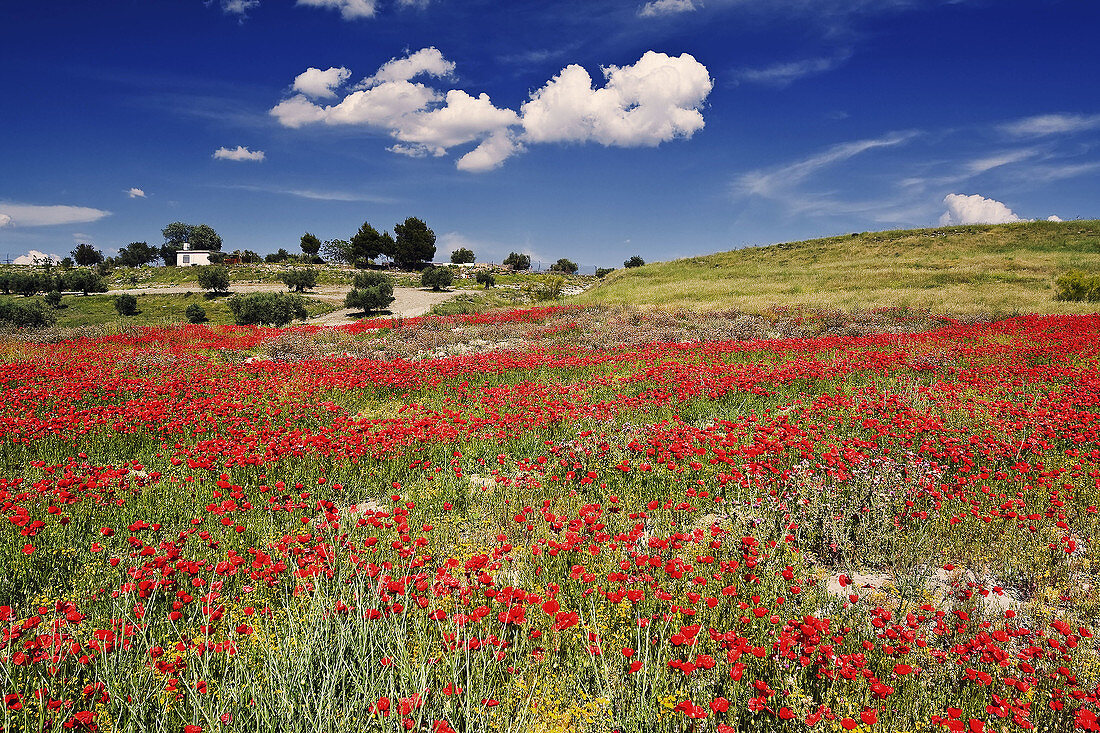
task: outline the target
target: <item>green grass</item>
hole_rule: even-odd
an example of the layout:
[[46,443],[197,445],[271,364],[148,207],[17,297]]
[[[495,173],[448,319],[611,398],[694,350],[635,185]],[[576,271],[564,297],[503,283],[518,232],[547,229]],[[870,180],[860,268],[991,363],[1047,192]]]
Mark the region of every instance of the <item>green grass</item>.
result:
[[1100,274],[1100,221],[1092,220],[876,232],[757,247],[619,270],[608,276],[603,283],[571,300],[583,304],[650,305],[673,309],[764,311],[770,308],[795,306],[826,309],[854,310],[888,307],[911,307],[951,314],[1084,313],[1097,311],[1096,304],[1054,301],[1053,280],[1070,269]]
[[[56,318],[54,328],[72,328],[110,323],[138,326],[158,326],[186,322],[185,308],[196,302],[206,311],[208,324],[214,325],[233,324],[234,320],[227,304],[228,297],[208,298],[199,291],[191,295],[181,294],[136,294],[139,312],[135,316],[123,317],[118,314],[114,306],[114,296],[107,294],[83,296],[79,295],[67,295],[62,298],[61,308],[51,311]],[[343,304],[306,297],[307,311],[311,317],[334,311]],[[0,295],[0,297],[20,301],[24,299]]]
[[[287,270],[296,267],[315,267],[317,272],[317,286],[340,285],[350,285],[354,272],[351,268],[329,265],[308,266],[304,265],[258,264],[229,266],[231,282],[237,284],[270,284],[281,283],[280,275]],[[178,286],[195,285],[198,290],[196,267],[118,267],[113,269],[107,279],[111,290],[153,286]]]

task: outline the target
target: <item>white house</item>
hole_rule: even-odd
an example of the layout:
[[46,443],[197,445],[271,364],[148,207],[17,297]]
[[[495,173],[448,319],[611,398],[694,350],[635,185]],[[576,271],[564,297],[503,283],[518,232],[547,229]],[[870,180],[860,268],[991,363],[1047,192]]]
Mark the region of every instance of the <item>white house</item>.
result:
[[176,266],[210,265],[211,250],[197,250],[191,249],[189,242],[184,242],[181,249],[177,252],[176,259]]

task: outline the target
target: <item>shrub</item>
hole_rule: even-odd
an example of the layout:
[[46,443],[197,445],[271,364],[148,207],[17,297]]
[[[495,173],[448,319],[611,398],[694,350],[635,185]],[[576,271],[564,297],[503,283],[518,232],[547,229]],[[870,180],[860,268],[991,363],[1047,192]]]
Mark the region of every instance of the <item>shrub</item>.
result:
[[11,292],[28,297],[32,296],[41,290],[45,290],[49,289],[47,285],[48,277],[38,273],[30,272],[14,272],[10,278],[10,288]]
[[595,273],[597,278],[602,278],[615,271],[615,268],[598,268]]
[[206,290],[216,293],[221,292],[228,292],[230,282],[229,271],[227,267],[216,265],[199,266],[197,273],[197,278],[199,286]]
[[345,299],[345,307],[360,309],[366,312],[380,310],[388,306],[394,299],[393,293],[394,281],[392,277],[379,272],[368,271],[359,273],[355,276],[353,288],[347,295]]
[[197,324],[205,322],[207,318],[206,312],[202,306],[196,303],[192,303],[185,309],[185,315],[188,321],[193,324]]
[[276,326],[284,326],[296,319],[306,319],[307,313],[303,297],[286,293],[274,293],[266,292],[246,295],[236,295],[228,301],[228,305],[238,325],[255,325],[268,324]]
[[313,268],[295,268],[282,273],[281,272],[280,279],[291,291],[300,292],[315,287],[317,282],[317,271]]
[[545,301],[560,298],[565,282],[564,278],[558,275],[548,275],[531,277],[524,285],[524,291],[531,300],[538,301]]
[[452,269],[448,267],[437,267],[431,266],[423,270],[421,276],[421,285],[424,287],[431,287],[433,291],[439,291],[453,283],[454,277],[454,273]]
[[63,280],[65,289],[81,291],[86,296],[92,292],[100,293],[107,292],[107,282],[103,277],[94,271],[84,268],[76,268],[65,273]]
[[643,258],[639,256],[635,255],[624,261],[624,267],[629,268],[633,268],[642,266],[646,264]]
[[510,252],[510,254],[504,259],[503,264],[510,267],[514,270],[526,270],[530,269],[531,263],[531,259],[529,255],[514,252]]
[[131,294],[122,294],[114,296],[114,307],[120,316],[132,316],[138,313],[137,304],[137,298]]
[[62,294],[60,290],[49,290],[44,297],[45,303],[55,310],[61,307]]
[[483,271],[477,273],[475,278],[477,283],[483,285],[487,289],[488,289],[496,285],[495,277],[491,272]]
[[53,321],[53,314],[49,312],[41,301],[24,302],[7,300],[0,300],[0,323],[10,324],[19,327],[42,327],[50,325]]
[[575,274],[579,268],[576,263],[566,258],[561,258],[550,267],[550,271],[565,274]]
[[1059,276],[1055,281],[1055,299],[1063,301],[1081,301],[1096,302],[1100,301],[1100,275],[1087,273],[1080,271],[1072,271]]
[[293,256],[284,248],[280,248],[277,252],[268,254],[264,257],[264,261],[268,263],[281,263],[288,260]]

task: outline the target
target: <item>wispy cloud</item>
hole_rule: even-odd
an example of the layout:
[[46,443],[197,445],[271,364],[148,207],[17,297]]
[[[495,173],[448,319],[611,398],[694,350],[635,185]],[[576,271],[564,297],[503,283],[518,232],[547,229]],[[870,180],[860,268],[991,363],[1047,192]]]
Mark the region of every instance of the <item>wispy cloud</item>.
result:
[[792,188],[802,183],[821,169],[843,162],[868,151],[880,148],[894,147],[905,144],[920,134],[916,131],[892,132],[882,137],[848,142],[835,145],[822,152],[789,164],[769,169],[760,169],[743,174],[735,179],[734,188],[735,193],[765,197],[785,196]]
[[851,51],[845,48],[841,53],[831,56],[813,58],[789,62],[783,62],[757,68],[742,68],[733,72],[733,83],[750,83],[783,88],[800,79],[824,73],[836,68],[851,58]]
[[390,204],[399,203],[398,199],[369,193],[331,190],[240,184],[219,186],[224,188],[291,196],[310,200],[340,202],[361,202],[381,204]]
[[964,169],[969,176],[977,175],[1005,166],[1021,162],[1033,158],[1038,155],[1040,151],[1034,148],[1019,149],[1001,152],[995,154],[974,159],[965,164]]
[[1038,166],[1027,173],[1031,179],[1046,182],[1050,182],[1088,175],[1100,172],[1100,160],[1086,163],[1075,163],[1053,164]]
[[10,226],[32,227],[62,225],[94,222],[109,216],[112,212],[89,207],[62,205],[41,205],[10,202],[0,202],[0,217],[5,217]]
[[638,11],[638,15],[642,17],[655,17],[673,15],[692,11],[696,10],[698,6],[694,0],[651,0],[643,5]]
[[338,11],[344,20],[356,20],[375,17],[376,11],[376,3],[372,0],[297,0],[296,5],[334,10]]
[[1025,118],[1004,124],[1000,126],[1001,131],[1014,137],[1042,136],[1068,134],[1100,129],[1100,114],[1087,115],[1077,114],[1045,114]]
[[132,199],[139,198],[146,198],[146,192],[142,189],[134,187],[126,191],[128,197]]
[[[260,0],[218,0],[218,4],[224,14],[236,16],[242,23],[248,16],[248,12],[260,5]],[[214,0],[204,0],[204,4],[209,7],[214,4]]]

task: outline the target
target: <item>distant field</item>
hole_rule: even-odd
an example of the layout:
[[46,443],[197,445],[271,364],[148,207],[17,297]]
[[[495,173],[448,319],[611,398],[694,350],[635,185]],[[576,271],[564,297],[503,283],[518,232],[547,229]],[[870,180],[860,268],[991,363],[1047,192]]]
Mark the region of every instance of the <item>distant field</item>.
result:
[[[71,328],[109,323],[136,326],[158,326],[171,324],[186,323],[186,308],[193,303],[199,304],[205,311],[210,325],[233,324],[234,320],[227,304],[228,297],[206,298],[202,293],[184,294],[137,294],[138,313],[124,318],[118,314],[114,305],[114,296],[107,294],[83,296],[79,295],[66,295],[62,301],[62,307],[51,311],[56,318],[54,326],[58,328]],[[324,314],[340,308],[342,304],[306,297],[307,312],[312,317]],[[0,295],[0,299],[21,300],[21,298]]]
[[777,305],[849,310],[888,307],[926,308],[936,313],[1095,313],[1097,304],[1054,301],[1052,283],[1057,276],[1071,269],[1100,273],[1100,220],[1055,223],[1045,222],[990,226],[973,226],[867,233],[751,248],[615,271],[604,283],[570,300],[584,304],[651,305],[675,309],[764,311]]

